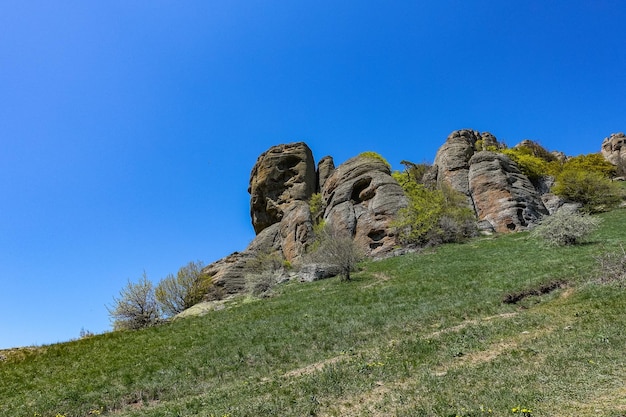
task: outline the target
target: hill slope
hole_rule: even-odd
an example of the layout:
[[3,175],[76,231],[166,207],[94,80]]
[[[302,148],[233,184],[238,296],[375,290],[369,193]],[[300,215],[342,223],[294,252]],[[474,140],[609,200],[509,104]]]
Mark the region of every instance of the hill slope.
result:
[[[464,416],[517,414],[539,416],[626,415],[626,353],[624,349],[626,322],[626,292],[624,283],[595,284],[597,254],[618,250],[626,233],[626,211],[620,210],[602,215],[604,222],[599,232],[584,246],[548,249],[523,233],[477,239],[465,245],[446,245],[424,253],[367,263],[351,283],[332,280],[279,286],[274,297],[266,300],[234,299],[225,308],[202,317],[183,319],[142,331],[109,333],[62,344],[2,352],[0,367],[0,416],[84,416],[97,414],[123,416],[306,416]],[[516,304],[502,303],[508,294],[530,294],[543,287],[547,294],[527,296]]]

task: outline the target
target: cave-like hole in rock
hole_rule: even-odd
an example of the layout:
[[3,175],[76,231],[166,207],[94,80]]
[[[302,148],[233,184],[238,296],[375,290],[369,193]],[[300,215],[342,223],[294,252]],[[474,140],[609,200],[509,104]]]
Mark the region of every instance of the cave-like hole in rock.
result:
[[507,229],[511,230],[515,230],[516,229],[516,225],[513,223],[509,223],[506,225]]
[[373,230],[368,233],[368,237],[375,242],[377,242],[384,238],[386,234],[384,230]]
[[374,242],[369,244],[370,249],[373,250],[381,246],[383,246],[383,243],[381,242]]
[[300,158],[298,156],[292,155],[286,155],[279,161],[278,166],[278,170],[283,171],[288,170],[294,167],[300,162]]
[[357,180],[354,184],[353,189],[351,195],[351,200],[357,203],[359,203],[363,201],[360,196],[363,191],[371,185],[372,178],[367,177]]

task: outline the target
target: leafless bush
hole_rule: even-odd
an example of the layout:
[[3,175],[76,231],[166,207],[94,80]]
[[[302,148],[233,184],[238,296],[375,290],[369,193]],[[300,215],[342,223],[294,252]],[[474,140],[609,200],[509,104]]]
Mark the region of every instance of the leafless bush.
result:
[[269,297],[272,293],[272,289],[279,281],[281,276],[280,272],[267,270],[256,273],[247,274],[245,278],[246,282],[246,292],[255,297]]
[[602,283],[607,283],[618,282],[622,285],[626,285],[626,252],[621,245],[621,252],[614,252],[606,253],[600,256],[596,257],[599,266],[598,281]]
[[119,298],[114,298],[113,306],[107,307],[113,326],[114,330],[133,329],[137,329],[150,326],[159,322],[160,318],[160,311],[154,293],[153,285],[147,278],[145,271],[142,277],[137,283],[128,282],[127,286],[121,290]]
[[319,231],[316,237],[317,241],[313,246],[313,250],[308,256],[308,261],[315,263],[322,263],[340,267],[342,279],[346,281],[350,281],[350,273],[355,269],[357,264],[365,257],[363,253],[350,235],[346,231],[334,229],[332,226],[326,225]]
[[538,226],[532,230],[531,235],[541,238],[550,245],[559,246],[574,245],[579,243],[586,237],[598,228],[600,223],[601,219],[576,212],[569,212],[561,210],[550,216],[544,217]]
[[211,277],[202,272],[203,266],[202,262],[190,262],[186,265],[180,268],[176,275],[170,274],[159,283],[155,290],[156,299],[165,315],[170,316],[175,315],[200,302],[208,291],[211,285]]

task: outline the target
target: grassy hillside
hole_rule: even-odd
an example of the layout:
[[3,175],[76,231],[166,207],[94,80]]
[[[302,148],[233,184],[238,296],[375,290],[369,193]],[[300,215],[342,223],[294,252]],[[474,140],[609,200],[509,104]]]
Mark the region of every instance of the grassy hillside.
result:
[[[478,416],[482,415],[573,416],[626,416],[626,283],[596,284],[597,254],[618,250],[626,234],[626,210],[604,214],[602,227],[586,245],[547,249],[525,233],[481,238],[464,245],[446,245],[424,253],[365,264],[352,282],[329,280],[307,284],[291,283],[278,287],[273,299],[231,301],[224,310],[139,331],[110,333],[62,344],[3,352],[5,359],[0,364],[0,416],[84,416],[93,415],[136,416]],[[542,287],[558,287],[542,295],[529,295],[514,305],[501,302],[509,295],[531,294]],[[561,287],[544,284],[566,281]]]

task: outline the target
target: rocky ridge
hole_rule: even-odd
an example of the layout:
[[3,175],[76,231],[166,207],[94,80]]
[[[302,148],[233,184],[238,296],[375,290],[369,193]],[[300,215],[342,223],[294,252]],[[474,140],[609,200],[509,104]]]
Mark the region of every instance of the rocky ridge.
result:
[[487,149],[502,147],[494,136],[488,132],[482,133],[466,129],[452,132],[437,152],[431,171],[427,174],[428,180],[436,182],[438,187],[446,185],[466,195],[468,200],[468,206],[474,210],[480,226],[484,230],[491,230],[499,232],[507,232],[524,229],[534,224],[543,216],[550,213],[541,200],[541,191],[520,170],[516,163],[507,156]]
[[[323,157],[316,166],[310,148],[302,142],[274,146],[260,155],[251,172],[249,191],[251,221],[257,236],[244,251],[234,253],[207,266],[204,271],[212,276],[220,296],[236,293],[244,289],[246,275],[251,272],[249,262],[260,254],[277,253],[287,262],[299,263],[314,238],[313,230],[314,222],[308,202],[314,193],[320,193],[323,200],[321,219],[331,226],[346,231],[368,256],[380,256],[392,250],[398,243],[390,224],[400,208],[406,206],[406,199],[401,187],[392,177],[390,167],[380,159],[364,156],[357,156],[336,167],[331,156]],[[328,273],[314,268],[311,273],[304,273],[304,279],[315,279]]]
[[[384,160],[365,154],[352,158],[336,167],[332,157],[326,156],[316,164],[311,149],[303,142],[273,146],[259,156],[251,172],[249,189],[251,218],[256,237],[244,251],[234,253],[207,266],[204,271],[213,277],[215,292],[208,297],[218,298],[240,292],[245,288],[245,277],[251,270],[251,262],[261,254],[276,253],[283,259],[292,263],[301,263],[304,255],[314,239],[314,224],[319,218],[336,229],[345,230],[368,257],[384,256],[393,252],[399,245],[392,223],[398,212],[407,205],[407,200],[400,186],[391,175],[390,167]],[[436,154],[433,165],[423,179],[439,187],[448,186],[464,194],[468,205],[475,213],[479,229],[488,232],[507,232],[524,230],[534,225],[543,217],[565,207],[570,210],[576,209],[548,191],[553,180],[549,178],[532,182],[507,155],[493,151],[503,147],[492,133],[463,129],[451,133]],[[619,133],[606,138],[602,145],[602,155],[616,165],[626,153],[626,135]],[[326,270],[318,265],[304,267],[298,277],[302,280],[314,280],[334,275],[332,268]],[[314,220],[309,203],[312,196],[317,193],[321,194],[322,210]],[[567,157],[559,152],[553,154],[561,161]],[[523,142],[516,146],[529,146]]]

